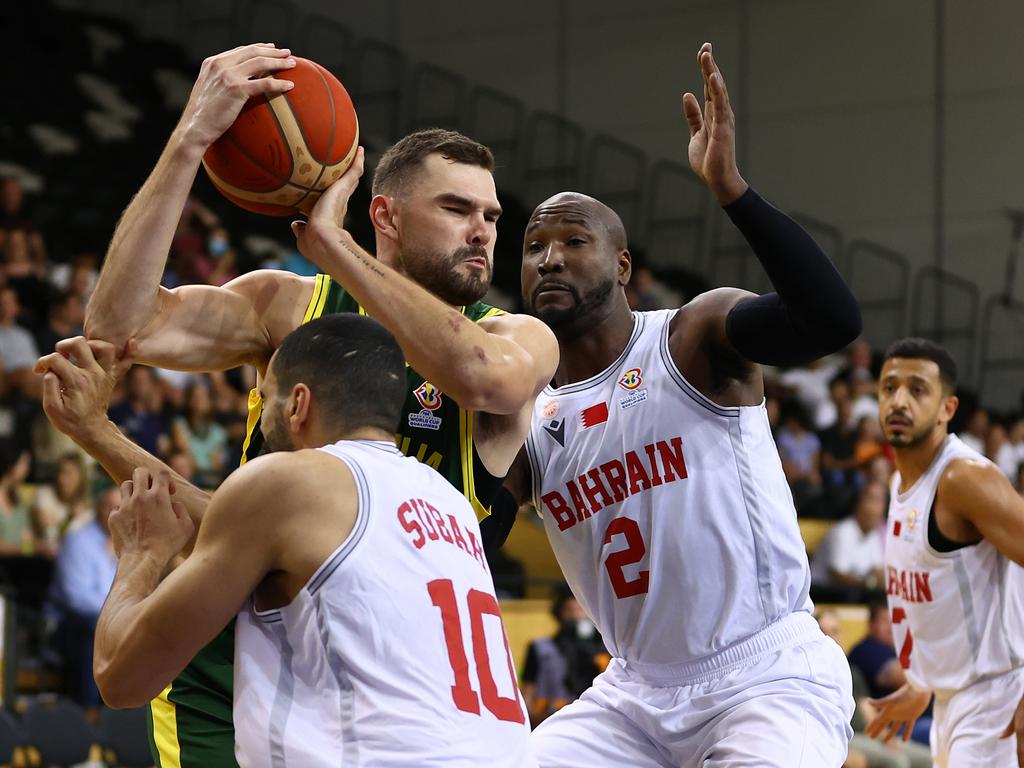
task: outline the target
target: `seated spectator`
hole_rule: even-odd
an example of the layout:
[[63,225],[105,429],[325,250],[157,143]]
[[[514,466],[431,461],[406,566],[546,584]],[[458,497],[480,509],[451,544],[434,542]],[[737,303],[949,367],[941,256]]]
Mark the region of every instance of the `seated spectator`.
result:
[[46,261],[46,252],[45,243],[25,202],[24,190],[20,179],[14,175],[9,175],[0,179],[0,248],[2,248],[11,231],[20,230],[26,234],[28,247],[32,264],[43,265]]
[[902,686],[906,679],[895,653],[893,635],[888,606],[883,602],[874,602],[869,607],[869,620],[868,635],[850,651],[849,658],[852,665],[857,668],[867,681],[871,697],[878,698],[887,695]]
[[[867,685],[859,670],[851,666],[851,673],[853,684],[853,696],[856,706],[851,722],[854,732],[847,760],[842,768],[932,768],[930,749],[916,742],[897,740],[887,745],[866,735],[863,731],[874,715],[874,709],[869,700]],[[842,646],[842,626],[835,611],[817,610],[815,616],[823,633]]]
[[848,384],[842,379],[836,379],[830,386],[830,396],[836,409],[837,416],[834,424],[820,433],[821,451],[821,474],[826,485],[835,488],[855,488],[859,483],[860,479],[855,453],[857,437],[852,416],[852,401],[850,397]]
[[997,422],[990,425],[986,438],[984,455],[997,466],[1011,482],[1015,481],[1018,473],[1019,461],[1018,453],[1010,443],[1005,427]]
[[879,482],[889,489],[891,480],[894,470],[894,462],[884,453],[875,457],[865,466],[861,468],[861,473],[863,477],[863,482]]
[[9,556],[33,553],[34,547],[34,539],[31,528],[29,507],[21,501],[18,490],[20,485],[27,479],[31,465],[31,458],[27,451],[17,452],[10,447],[0,446],[0,556]]
[[879,456],[887,456],[891,449],[884,441],[876,410],[874,415],[861,417],[857,423],[856,439],[854,451],[854,457],[859,467],[867,466]]
[[873,397],[877,394],[878,381],[875,368],[873,364],[873,355],[871,346],[865,339],[861,338],[853,342],[846,350],[846,364],[838,374],[850,383],[852,396],[855,400],[866,394]]
[[75,255],[69,263],[54,265],[49,271],[49,279],[52,286],[59,291],[69,291],[79,297],[83,305],[87,304],[98,278],[97,259],[96,255],[90,252],[84,252]]
[[50,592],[49,608],[57,627],[57,644],[65,664],[65,681],[68,695],[84,707],[99,707],[101,700],[92,675],[93,638],[100,611],[113,582],[117,564],[107,525],[109,514],[120,505],[120,490],[112,485],[98,496],[95,518],[85,525],[67,534],[58,552]]
[[227,466],[237,466],[241,458],[241,448],[247,433],[248,409],[248,394],[256,386],[255,369],[248,366],[227,371],[213,372],[209,374],[211,385],[211,394],[213,398],[213,417],[227,432],[230,454]]
[[978,406],[967,419],[965,430],[959,431],[958,436],[961,441],[979,453],[985,454],[985,443],[990,425],[989,412],[985,409]]
[[818,545],[812,561],[812,580],[816,587],[824,586],[843,589],[851,603],[866,599],[863,591],[878,589],[884,587],[884,524],[888,501],[887,489],[882,483],[873,482],[865,485],[858,495],[852,515],[835,524]]
[[790,403],[783,410],[776,440],[784,471],[793,491],[794,499],[798,510],[816,497],[821,491],[820,460],[820,442],[817,436],[809,430],[805,414],[798,404]]
[[179,475],[189,483],[196,484],[195,477],[195,465],[190,454],[186,451],[173,449],[170,453],[167,459],[167,463],[170,469]]
[[21,311],[18,322],[27,327],[34,328],[45,322],[49,300],[49,289],[43,277],[45,273],[45,265],[34,264],[31,259],[27,234],[21,230],[13,230],[8,233],[4,246],[0,251],[0,262],[6,281],[6,286],[13,289],[17,293]]
[[21,310],[17,294],[11,287],[2,287],[0,291],[0,366],[3,370],[7,387],[33,400],[41,400],[42,378],[32,373],[32,368],[39,356],[35,343],[29,331],[16,323]]
[[36,494],[33,513],[33,521],[39,553],[53,558],[58,550],[60,540],[67,531],[82,526],[91,520],[92,514],[88,489],[88,476],[84,461],[80,453],[67,453],[58,460],[56,476],[53,483],[40,486]]
[[224,428],[213,419],[211,396],[209,385],[204,381],[198,381],[189,387],[186,394],[186,415],[176,419],[172,427],[173,443],[176,450],[187,452],[191,457],[196,469],[195,475],[197,484],[206,488],[215,488],[223,477],[228,449],[227,433]]
[[207,240],[207,247],[209,272],[206,276],[206,282],[211,285],[221,286],[238,276],[237,261],[237,255],[230,242],[230,238],[226,229],[218,226],[211,231]]
[[61,340],[82,334],[82,324],[84,320],[84,306],[80,297],[71,291],[63,291],[55,294],[52,298],[49,308],[49,315],[47,323],[38,327],[35,338],[38,351],[43,355],[48,354],[53,351],[57,342]]
[[582,607],[568,589],[563,586],[556,595],[552,607],[552,614],[560,626],[552,638],[538,638],[530,643],[522,676],[522,691],[534,727],[556,711],[574,700],[591,685],[593,678],[607,667],[610,659],[595,626],[586,615]]
[[[872,698],[876,699],[886,696],[902,686],[906,680],[905,673],[895,653],[892,627],[888,605],[882,601],[869,605],[869,626],[867,636],[850,651],[849,658],[851,665],[859,671],[866,681]],[[916,722],[911,738],[923,744],[929,744],[929,732],[932,719],[930,711]]]
[[682,302],[681,296],[659,281],[649,268],[639,265],[634,271],[630,280],[626,287],[627,300],[631,309],[638,311],[649,311],[679,306]]
[[127,394],[124,400],[109,409],[109,418],[129,437],[141,447],[148,452],[161,457],[166,455],[169,449],[169,440],[165,423],[160,412],[160,402],[161,394],[154,382],[152,369],[144,366],[136,365],[131,368],[125,379]]
[[815,430],[821,430],[831,426],[835,415],[829,396],[829,384],[839,371],[840,365],[835,357],[817,359],[804,366],[793,368],[781,374],[777,382],[793,394],[809,416]]

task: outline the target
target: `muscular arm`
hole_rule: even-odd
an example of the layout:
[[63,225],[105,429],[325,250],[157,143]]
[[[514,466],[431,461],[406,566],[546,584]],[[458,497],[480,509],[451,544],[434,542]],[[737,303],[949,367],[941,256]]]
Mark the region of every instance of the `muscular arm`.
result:
[[[536,318],[505,314],[476,324],[414,282],[373,258],[359,247],[349,233],[329,221],[316,221],[316,211],[309,224],[299,228],[300,249],[343,286],[374,317],[394,333],[410,365],[466,409],[495,414],[514,414],[530,403],[552,376],[558,360],[557,344],[551,331]],[[329,195],[344,182],[344,177],[326,192],[317,206],[330,202]]]
[[861,317],[857,301],[824,252],[798,224],[749,189],[738,199],[724,209],[747,240],[772,282],[775,292],[741,299],[730,308],[725,319],[725,334],[732,348],[753,362],[774,365],[791,365],[802,364],[836,351],[853,341],[861,332]]
[[245,292],[191,287],[172,292],[159,287],[171,241],[202,158],[207,148],[230,126],[250,95],[280,93],[291,88],[289,81],[255,75],[290,68],[289,52],[270,45],[259,44],[237,48],[204,61],[186,108],[152,173],[124,212],[112,238],[97,286],[86,309],[85,328],[87,337],[107,340],[120,349],[131,337],[139,338],[139,360],[179,368],[209,368],[253,361],[261,351],[254,346],[265,333],[256,321],[258,314],[245,304]]
[[984,462],[961,459],[950,463],[940,480],[937,493],[937,505],[941,505],[943,511],[966,521],[1002,554],[1019,565],[1024,566],[1024,499],[1014,489],[998,467]]
[[159,286],[174,233],[206,147],[190,140],[183,126],[179,125],[172,135],[152,173],[124,212],[115,230],[95,289],[86,308],[85,331],[90,338],[101,338],[120,346],[154,320],[161,309]]
[[750,245],[775,287],[775,292],[763,296],[735,295],[733,301],[718,304],[705,336],[728,367],[739,368],[728,375],[713,378],[752,378],[754,363],[778,365],[804,363],[845,346],[860,334],[861,320],[857,302],[821,249],[798,224],[763,200],[746,183],[737,169],[735,147],[735,119],[723,77],[713,56],[711,43],[703,44],[697,55],[704,82],[704,111],[693,94],[685,93],[683,106],[690,133],[688,156],[692,170],[703,180]]
[[[286,335],[300,324],[313,287],[313,280],[279,270],[258,270],[241,276],[222,287],[190,285],[171,290],[158,288],[156,310],[148,322],[135,333],[138,362],[179,370],[223,370],[247,363],[263,370],[276,347]],[[120,347],[123,340],[102,337]]]

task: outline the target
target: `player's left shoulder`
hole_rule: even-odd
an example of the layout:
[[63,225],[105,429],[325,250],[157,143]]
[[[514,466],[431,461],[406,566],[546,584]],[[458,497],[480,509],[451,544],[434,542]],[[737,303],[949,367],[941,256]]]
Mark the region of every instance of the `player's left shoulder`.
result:
[[959,457],[950,461],[941,473],[937,487],[936,496],[946,508],[959,512],[970,519],[976,511],[1009,495],[1016,497],[1016,493],[1006,477],[996,465],[986,459],[969,457]]
[[[247,462],[229,476],[221,486],[217,493],[229,498],[232,503],[253,513],[266,509],[271,514],[286,507],[298,509],[312,503],[328,489],[335,493],[354,483],[351,472],[345,463],[323,451],[311,448],[294,451],[281,451],[264,455]],[[324,482],[325,477],[331,477],[331,483]]]
[[720,326],[724,328],[725,317],[738,302],[757,295],[746,290],[732,287],[719,287],[701,293],[691,299],[676,312],[672,319],[671,332],[681,331],[684,325],[690,334],[699,329]]

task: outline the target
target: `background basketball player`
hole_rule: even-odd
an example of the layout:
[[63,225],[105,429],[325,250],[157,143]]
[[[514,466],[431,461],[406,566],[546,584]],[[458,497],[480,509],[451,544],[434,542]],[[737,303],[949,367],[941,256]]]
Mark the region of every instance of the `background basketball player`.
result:
[[893,475],[886,542],[887,588],[896,650],[908,682],[892,694],[873,703],[880,709],[866,731],[887,741],[902,731],[905,740],[935,694],[934,715],[930,741],[936,766],[1010,766],[1019,750],[1013,739],[999,740],[1024,692],[1024,557],[1024,502],[997,466],[947,432],[957,407],[955,362],[946,350],[931,341],[911,338],[897,341],[887,350],[879,384],[879,417],[887,440],[894,448],[897,472]]

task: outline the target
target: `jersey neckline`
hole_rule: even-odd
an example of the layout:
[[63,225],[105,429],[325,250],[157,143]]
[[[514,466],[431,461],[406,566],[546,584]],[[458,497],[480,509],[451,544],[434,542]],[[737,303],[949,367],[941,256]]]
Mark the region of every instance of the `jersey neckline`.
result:
[[614,374],[625,360],[641,334],[646,321],[645,313],[633,311],[633,329],[630,337],[619,356],[604,370],[584,380],[567,384],[561,387],[555,387],[550,384],[542,391],[547,395],[561,395],[570,394],[586,390],[602,382]]
[[951,444],[952,439],[956,437],[954,434],[948,434],[926,469],[908,489],[901,493],[898,489],[898,484],[893,498],[899,503],[904,503],[916,492],[918,488],[929,476]]

